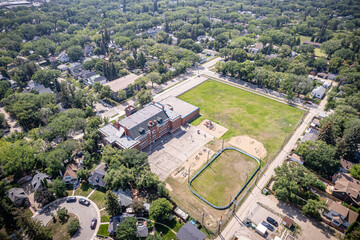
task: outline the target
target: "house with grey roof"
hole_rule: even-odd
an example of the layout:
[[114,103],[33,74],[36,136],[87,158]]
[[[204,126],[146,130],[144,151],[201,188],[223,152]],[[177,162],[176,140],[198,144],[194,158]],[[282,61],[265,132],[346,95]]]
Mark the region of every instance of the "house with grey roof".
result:
[[133,200],[132,198],[132,194],[130,190],[128,189],[124,191],[120,189],[117,191],[113,191],[118,197],[119,203],[120,201],[121,206],[128,207],[132,204]]
[[49,175],[43,173],[39,173],[37,174],[33,177],[31,181],[31,185],[34,191],[36,191],[42,184],[42,182],[47,181],[47,182],[51,182]]
[[88,178],[88,182],[95,187],[98,187],[105,188],[106,184],[104,179],[106,172],[102,170],[95,170],[93,174]]
[[145,107],[138,111],[133,106],[129,106],[125,109],[126,117],[123,119],[113,124],[109,124],[102,127],[99,130],[103,140],[104,144],[110,144],[122,149],[130,148],[134,148],[141,150],[145,148],[159,139],[167,133],[172,133],[179,129],[184,124],[199,115],[199,108],[174,97],[170,97],[162,100],[161,102],[153,102],[145,106]]
[[323,86],[317,86],[316,88],[312,90],[311,95],[316,98],[321,99],[324,97],[326,90]]
[[49,88],[47,88],[43,85],[32,80],[31,79],[28,83],[28,86],[26,88],[27,91],[31,91],[32,90],[38,92],[39,94],[48,93],[53,93],[53,91]]
[[24,205],[27,201],[28,203],[28,197],[27,195],[22,188],[11,188],[7,193],[7,195],[9,198],[14,204],[14,205],[19,206]]
[[65,53],[60,53],[57,58],[60,62],[65,63],[69,62],[69,58],[67,54]]
[[194,226],[191,222],[187,222],[186,224],[182,226],[176,235],[177,239],[180,240],[203,240],[206,238],[206,234],[201,231]]
[[132,214],[124,213],[123,214],[116,216],[111,217],[110,220],[108,228],[108,232],[110,236],[114,236],[116,232],[117,225],[121,222],[123,221],[128,217],[133,217],[136,215]]

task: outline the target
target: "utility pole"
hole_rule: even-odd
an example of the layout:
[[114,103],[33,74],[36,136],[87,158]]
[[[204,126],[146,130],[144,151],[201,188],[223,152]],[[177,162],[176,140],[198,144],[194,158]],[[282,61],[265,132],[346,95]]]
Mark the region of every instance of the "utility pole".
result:
[[222,221],[222,215],[221,218],[218,224],[218,234],[219,236],[220,232]]
[[210,150],[208,150],[207,163],[208,163],[209,158]]
[[190,168],[189,166],[188,175],[188,184],[190,181]]
[[224,138],[222,141],[222,149],[224,149]]
[[202,221],[201,225],[203,226],[204,218],[205,213],[203,211],[202,217]]

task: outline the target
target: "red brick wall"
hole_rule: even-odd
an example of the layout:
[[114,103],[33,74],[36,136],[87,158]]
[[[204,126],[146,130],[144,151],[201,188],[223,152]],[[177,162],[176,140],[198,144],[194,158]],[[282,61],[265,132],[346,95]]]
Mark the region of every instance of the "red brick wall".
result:
[[200,109],[198,108],[197,110],[187,116],[183,119],[182,120],[182,125],[196,117],[198,114],[199,116],[199,113]]
[[183,119],[180,118],[176,119],[176,120],[172,122],[173,121],[170,121],[170,125],[171,131],[173,131],[179,128],[182,124],[182,120]]

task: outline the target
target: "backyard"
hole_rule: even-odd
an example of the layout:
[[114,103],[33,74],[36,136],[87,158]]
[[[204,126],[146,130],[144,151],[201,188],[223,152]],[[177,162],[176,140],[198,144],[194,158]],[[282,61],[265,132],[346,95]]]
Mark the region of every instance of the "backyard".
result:
[[194,191],[211,203],[217,206],[227,206],[244,185],[247,179],[251,176],[258,166],[257,161],[235,150],[226,150],[219,155],[200,175],[195,178],[191,185]]
[[243,135],[247,135],[255,139],[264,144],[268,154],[264,160],[267,161],[276,151],[281,145],[285,138],[292,132],[304,113],[304,111],[250,92],[240,89],[212,80],[208,80],[182,95],[179,98],[200,108],[201,116],[192,122],[192,125],[197,125],[205,119],[213,121],[229,129],[229,131],[221,138],[228,139],[235,136]]

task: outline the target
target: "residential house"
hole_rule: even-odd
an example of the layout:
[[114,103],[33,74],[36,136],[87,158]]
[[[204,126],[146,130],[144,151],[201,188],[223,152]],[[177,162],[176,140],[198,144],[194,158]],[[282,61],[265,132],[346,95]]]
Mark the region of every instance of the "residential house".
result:
[[339,170],[340,172],[349,173],[350,171],[350,170],[354,164],[355,163],[346,160],[342,158],[340,160],[340,165],[341,165]]
[[139,237],[144,238],[146,238],[148,236],[149,232],[149,230],[148,230],[146,221],[138,221],[136,225],[137,227],[136,235]]
[[286,215],[283,219],[283,225],[288,228],[291,228],[293,224],[293,220],[287,216]]
[[53,91],[49,88],[47,88],[43,85],[32,80],[31,79],[28,83],[28,86],[26,88],[27,91],[31,91],[32,90],[38,92],[39,94],[46,93],[53,93]]
[[200,64],[205,63],[207,60],[206,55],[202,53],[201,53],[196,54],[200,57]]
[[149,28],[146,32],[146,34],[150,36],[153,35],[154,35],[162,31],[162,26],[158,26],[155,28]]
[[335,74],[329,73],[328,75],[328,79],[331,80],[335,80],[337,76],[337,74]]
[[128,87],[130,84],[134,84],[135,82],[140,76],[139,76],[135,74],[131,73],[123,77],[116,79],[105,84],[103,85],[108,86],[109,86],[113,93],[113,97],[117,100],[118,96],[119,91],[123,90],[128,94],[130,93]]
[[88,85],[92,85],[97,82],[99,82],[101,84],[105,84],[107,81],[105,76],[102,76],[98,74],[94,75],[92,75],[92,76],[86,79],[85,78],[85,83]]
[[106,184],[104,179],[106,172],[102,170],[95,170],[93,174],[89,177],[88,182],[95,187],[99,187],[104,188],[106,187]]
[[311,122],[310,126],[317,129],[320,128],[320,124],[321,126],[320,121],[318,118],[313,118],[312,122]]
[[104,144],[110,144],[122,149],[130,148],[134,148],[141,150],[145,148],[159,139],[167,133],[172,133],[179,129],[184,124],[199,115],[199,108],[195,106],[174,97],[168,97],[159,102],[151,102],[142,109],[138,111],[132,106],[128,106],[125,110],[126,117],[123,119],[113,124],[109,124],[99,129],[99,131],[102,137]]
[[182,219],[182,220],[187,221],[187,220],[189,217],[189,215],[180,208],[178,207],[176,207],[174,211],[175,214]]
[[63,176],[63,181],[67,184],[77,185],[78,184],[78,180],[77,175],[76,173],[79,168],[78,168],[77,164],[73,163],[69,163],[71,164],[67,164],[65,172]]
[[360,181],[354,178],[349,174],[347,173],[339,172],[333,176],[332,182],[334,183],[332,195],[337,198],[349,204],[352,204],[356,206],[360,206]]
[[58,59],[55,57],[49,57],[49,61],[52,66],[54,66],[58,63]]
[[86,45],[84,48],[84,55],[87,56],[92,56],[93,55],[94,47],[90,45]]
[[18,85],[14,80],[10,79],[6,80],[10,83],[10,87],[13,89],[17,87],[18,87]]
[[298,155],[294,153],[293,153],[289,156],[288,160],[295,162],[302,165],[304,164],[304,162],[299,155]]
[[329,89],[331,87],[332,83],[333,82],[327,81],[325,83],[324,81],[323,87]]
[[304,41],[303,44],[313,45],[315,48],[320,48],[321,44],[322,43],[318,43],[309,41]]
[[301,142],[310,141],[316,141],[318,136],[318,130],[315,129],[310,127],[305,133],[301,140]]
[[115,236],[116,232],[117,225],[121,222],[123,221],[128,217],[133,217],[136,215],[132,214],[123,213],[123,214],[116,216],[111,217],[110,220],[108,228],[108,232],[111,237]]
[[182,226],[176,235],[177,239],[180,240],[203,240],[206,238],[206,234],[201,231],[197,228],[190,222],[187,222],[186,224]]
[[261,52],[261,51],[263,48],[264,47],[262,43],[260,42],[256,43],[256,44],[251,46],[251,48],[249,48],[249,52],[252,53],[256,54],[257,53]]
[[65,53],[60,53],[57,58],[60,62],[65,63],[69,62],[69,58],[67,54]]
[[29,202],[28,197],[22,188],[11,188],[7,193],[7,195],[12,202],[17,206],[21,206],[28,202]]
[[41,173],[36,174],[32,179],[31,182],[32,189],[35,191],[42,185],[42,182],[47,181],[48,183],[51,182],[50,178],[47,174]]
[[323,216],[324,216],[329,220],[330,220],[332,224],[345,230],[354,222],[357,220],[359,214],[349,208],[347,208],[341,204],[341,203],[330,200],[328,200],[327,204],[327,208],[322,211]]
[[328,75],[328,74],[320,72],[320,73],[317,74],[318,77],[325,79],[327,79]]
[[323,86],[317,86],[316,88],[312,90],[311,95],[316,98],[321,99],[324,97],[326,90]]
[[133,202],[132,195],[131,191],[128,189],[124,191],[120,189],[117,191],[113,191],[118,197],[119,203],[120,201],[121,206],[126,207],[130,207],[130,206],[132,203]]

